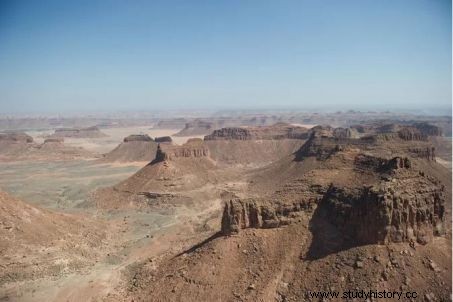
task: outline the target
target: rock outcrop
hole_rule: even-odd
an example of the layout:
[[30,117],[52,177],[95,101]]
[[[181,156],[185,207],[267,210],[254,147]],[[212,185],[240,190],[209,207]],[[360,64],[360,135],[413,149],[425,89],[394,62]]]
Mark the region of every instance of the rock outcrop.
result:
[[102,162],[148,162],[153,159],[156,153],[157,148],[158,144],[152,138],[145,134],[140,134],[138,135],[130,135],[124,138],[122,143],[114,149],[108,153],[104,154],[103,158],[98,161]]
[[221,233],[227,235],[238,232],[242,229],[251,228],[275,228],[280,226],[287,225],[298,220],[303,210],[304,211],[311,211],[313,206],[311,203],[302,201],[286,204],[273,203],[265,202],[264,200],[232,198],[227,202],[225,203],[221,223]]
[[116,192],[127,192],[127,194],[133,194],[145,192],[168,192],[189,190],[200,187],[211,181],[216,182],[216,167],[214,162],[209,156],[209,150],[200,138],[195,140],[190,140],[183,145],[157,144],[153,160],[136,173],[114,187]]
[[160,137],[155,137],[154,141],[157,143],[172,143],[173,141],[171,137],[169,136],[164,136]]
[[310,130],[306,128],[283,123],[278,123],[271,126],[248,127],[244,128],[238,127],[232,127],[215,130],[209,135],[205,136],[205,141],[212,140],[270,140],[293,139],[307,139],[310,134]]
[[150,142],[154,140],[148,135],[146,134],[139,134],[137,135],[130,135],[124,138],[123,141],[123,142],[127,143],[126,142],[140,141],[141,142]]
[[357,139],[353,139],[344,137],[341,134],[340,137],[334,137],[334,130],[328,129],[323,128],[321,129],[317,129],[313,131],[311,137],[296,153],[295,161],[300,161],[307,157],[315,157],[320,160],[324,160],[328,158],[339,151],[343,151],[349,148],[361,148],[365,146],[370,144],[370,140],[368,137],[364,137]]
[[152,164],[157,163],[163,161],[172,160],[176,158],[205,157],[209,157],[209,151],[208,147],[204,145],[202,139],[191,139],[182,146],[172,145],[162,145],[158,144],[156,152],[155,159],[150,163]]

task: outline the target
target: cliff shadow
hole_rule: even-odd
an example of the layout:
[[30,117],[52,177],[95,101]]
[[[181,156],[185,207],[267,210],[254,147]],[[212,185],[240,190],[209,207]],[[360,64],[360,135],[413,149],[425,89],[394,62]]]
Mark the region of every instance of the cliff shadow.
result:
[[206,244],[217,238],[222,237],[223,237],[222,233],[221,232],[217,232],[204,240],[196,244],[188,249],[181,252],[177,254],[174,258],[181,256],[185,254],[190,254],[194,252]]
[[359,245],[349,238],[347,233],[345,234],[329,221],[324,201],[322,201],[315,210],[309,223],[309,230],[312,234],[312,242],[307,252],[304,257],[305,260],[315,260],[323,258],[331,254],[340,252]]

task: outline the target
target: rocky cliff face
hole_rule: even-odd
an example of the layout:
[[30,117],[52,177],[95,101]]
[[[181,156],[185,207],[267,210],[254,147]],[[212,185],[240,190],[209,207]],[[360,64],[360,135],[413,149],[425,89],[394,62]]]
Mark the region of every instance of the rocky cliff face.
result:
[[188,158],[209,157],[209,151],[208,147],[204,145],[202,140],[196,141],[190,139],[187,143],[181,146],[171,145],[158,145],[155,158],[151,163],[152,164],[164,161],[173,160],[179,158]]
[[310,135],[310,130],[306,128],[283,123],[278,123],[271,126],[249,127],[245,128],[235,127],[224,128],[215,130],[209,135],[205,136],[204,140],[270,140],[293,139],[307,139]]
[[428,136],[423,133],[418,129],[414,127],[405,127],[398,131],[398,134],[399,138],[400,138],[407,141],[427,141],[428,137]]
[[329,188],[320,204],[318,209],[327,220],[334,225],[351,240],[359,244],[366,244],[411,241],[416,241],[424,245],[431,240],[433,236],[443,234],[444,230],[445,200],[444,188],[435,180],[413,171],[409,171],[404,167],[401,171],[396,173],[393,178],[386,180],[372,187],[350,188],[345,188],[333,186]]
[[252,199],[244,199],[234,198],[226,202],[224,208],[221,225],[221,230],[222,234],[227,235],[238,232],[242,229],[249,228],[275,228],[280,226],[287,225],[297,220],[302,211],[311,209],[310,205],[306,203],[298,203],[283,205],[272,204]]

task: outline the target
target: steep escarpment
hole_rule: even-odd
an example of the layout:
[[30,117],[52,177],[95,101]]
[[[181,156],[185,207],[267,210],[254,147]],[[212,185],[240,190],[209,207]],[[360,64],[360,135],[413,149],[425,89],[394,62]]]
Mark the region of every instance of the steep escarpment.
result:
[[[293,200],[275,199],[271,196],[266,202],[247,199],[243,200],[233,199],[225,204],[222,220],[222,232],[226,234],[239,231],[244,228],[261,228],[276,227],[290,223],[299,217],[301,211],[311,212],[313,208],[317,207],[314,215],[325,218],[327,222],[332,224],[342,232],[345,236],[356,244],[384,243],[389,242],[416,241],[424,244],[432,240],[433,235],[440,235],[444,233],[444,227],[446,195],[444,187],[438,180],[412,168],[411,161],[407,158],[396,157],[389,160],[362,155],[358,155],[353,163],[357,168],[357,183],[350,186],[335,184],[333,178],[331,184],[319,198],[319,187],[305,187],[305,191],[311,191],[311,196],[316,198],[307,198],[303,195]],[[361,178],[364,172],[379,174],[374,182],[363,184]]]
[[[445,190],[438,180],[425,175],[422,171],[415,171],[409,167],[411,162],[407,159],[395,158],[391,160],[396,166],[383,180],[372,186],[366,186],[355,188],[344,187],[332,185],[327,191],[320,203],[318,210],[321,216],[325,215],[326,220],[331,223],[356,244],[363,244],[397,242],[411,242],[416,241],[422,244],[432,241],[433,236],[444,234],[445,207],[446,201]],[[386,162],[386,166],[392,163]]]
[[93,127],[81,128],[61,128],[55,129],[55,132],[49,137],[56,137],[77,138],[100,138],[108,136],[105,133],[101,132],[99,128],[96,126],[91,126]]
[[212,158],[221,165],[237,165],[264,166],[274,161],[276,161],[297,151],[303,144],[308,136],[309,130],[302,127],[298,127],[287,124],[280,123],[272,126],[252,127],[245,128],[233,127],[219,129],[214,131],[209,135],[204,138],[205,143],[209,148]]
[[415,158],[422,158],[430,160],[435,160],[435,148],[429,139],[431,137],[424,133],[438,133],[433,130],[423,132],[414,126],[402,126],[391,124],[375,128],[362,128],[357,126],[350,128],[334,128],[327,126],[318,126],[311,129],[310,137],[304,145],[296,152],[296,160],[314,156],[321,160],[325,159],[340,151],[356,149],[369,152],[375,155],[384,157],[401,156],[408,154]]
[[158,211],[166,209],[174,209],[180,206],[203,206],[207,195],[215,201],[218,197],[218,191],[212,188],[207,193],[198,193],[203,191],[203,187],[217,184],[218,180],[217,167],[215,163],[209,156],[209,150],[200,139],[192,139],[182,146],[163,143],[157,145],[154,159],[129,178],[111,187],[101,188],[93,192],[91,199],[97,207],[105,209],[136,208],[154,208]]
[[242,229],[251,228],[274,228],[290,224],[299,220],[303,212],[312,210],[312,204],[302,201],[290,204],[284,204],[267,202],[262,199],[257,200],[252,198],[246,199],[235,198],[225,202],[221,224],[221,233],[227,235],[237,233]]
[[122,143],[114,149],[108,153],[104,155],[100,162],[138,162],[142,161],[144,162],[148,162],[153,159],[157,149],[157,144],[152,138],[147,135],[131,135],[124,138]]
[[[233,201],[225,205],[222,229],[223,233],[230,233],[245,227],[263,228],[261,209],[265,209],[266,219],[273,221],[269,225],[275,226],[284,225],[292,218],[300,216],[301,209],[308,209],[308,214],[316,204],[314,220],[321,220],[340,230],[345,242],[350,241],[354,245],[405,241],[423,243],[431,241],[434,235],[441,235],[444,231],[446,201],[451,195],[451,191],[444,188],[449,185],[449,179],[439,172],[444,168],[435,163],[434,149],[424,135],[412,135],[401,137],[399,132],[383,133],[358,137],[344,134],[353,133],[340,128],[334,128],[327,126],[318,126],[313,128],[309,139],[296,153],[257,172],[250,188],[253,192],[265,191],[270,187],[279,188],[272,193],[271,189],[264,202],[255,199],[251,204],[249,200]],[[259,223],[249,223],[251,220]]]
[[212,140],[268,140],[291,139],[307,139],[310,133],[309,129],[288,124],[282,123],[278,123],[271,126],[249,127],[232,127],[215,130],[209,135],[205,136],[205,141]]

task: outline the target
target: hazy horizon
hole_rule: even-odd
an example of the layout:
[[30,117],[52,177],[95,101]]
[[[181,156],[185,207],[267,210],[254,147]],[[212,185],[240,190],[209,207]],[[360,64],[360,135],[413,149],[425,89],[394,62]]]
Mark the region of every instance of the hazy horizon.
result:
[[268,109],[327,110],[396,111],[451,115],[451,1],[280,1],[276,2],[260,1],[191,2],[179,1],[84,1],[47,1],[1,1],[0,6],[0,114],[95,112],[99,111],[206,110]]

